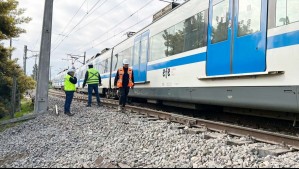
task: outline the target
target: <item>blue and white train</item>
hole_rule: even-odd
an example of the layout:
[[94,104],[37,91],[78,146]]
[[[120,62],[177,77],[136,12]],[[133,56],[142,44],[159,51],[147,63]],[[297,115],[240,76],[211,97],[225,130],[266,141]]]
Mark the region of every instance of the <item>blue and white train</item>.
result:
[[[149,25],[131,37],[120,43],[107,52],[91,61],[101,73],[103,84],[100,88],[102,93],[108,95],[115,95],[114,79],[117,69],[122,66],[122,61],[125,57],[130,60],[134,73],[136,85],[130,93],[130,97],[145,99],[149,101],[163,104],[197,108],[201,105],[215,105],[229,108],[225,110],[254,114],[248,109],[257,110],[279,112],[284,116],[291,114],[291,118],[296,117],[299,111],[299,0],[189,0],[168,13],[168,14]],[[80,80],[77,88],[81,90],[82,84],[87,66],[83,66],[76,72]],[[246,111],[241,111],[241,108],[246,108]]]

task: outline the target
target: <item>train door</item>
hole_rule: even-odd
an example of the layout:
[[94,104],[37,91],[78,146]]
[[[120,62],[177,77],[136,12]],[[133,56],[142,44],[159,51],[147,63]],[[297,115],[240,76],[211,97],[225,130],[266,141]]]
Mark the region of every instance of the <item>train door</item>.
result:
[[246,73],[262,72],[266,70],[266,45],[267,23],[267,0],[210,0],[210,12],[209,10],[210,17],[209,22],[208,41],[207,74],[209,76]]
[[133,65],[134,75],[135,83],[145,83],[147,79],[147,69],[148,57],[149,39],[149,32],[146,32],[141,35],[135,38],[134,48],[134,52]]

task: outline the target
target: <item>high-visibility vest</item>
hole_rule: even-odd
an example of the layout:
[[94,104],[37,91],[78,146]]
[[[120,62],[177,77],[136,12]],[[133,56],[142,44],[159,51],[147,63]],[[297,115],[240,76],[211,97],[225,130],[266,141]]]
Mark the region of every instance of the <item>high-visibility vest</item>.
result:
[[[123,86],[123,80],[124,72],[124,68],[121,68],[117,71],[119,71],[119,79],[117,83],[117,87],[120,88],[124,87]],[[128,68],[129,80],[128,87],[133,87],[134,85],[133,81],[132,83],[133,70],[130,68]]]
[[99,73],[96,69],[92,68],[90,69],[88,69],[88,79],[86,83],[89,84],[99,84]]
[[67,91],[76,91],[76,87],[75,84],[71,83],[70,80],[71,76],[70,75],[66,75],[64,81],[64,90]]

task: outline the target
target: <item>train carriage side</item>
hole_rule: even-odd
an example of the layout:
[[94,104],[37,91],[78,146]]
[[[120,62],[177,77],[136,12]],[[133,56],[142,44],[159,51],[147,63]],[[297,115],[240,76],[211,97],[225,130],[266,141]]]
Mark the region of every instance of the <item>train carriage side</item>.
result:
[[109,81],[110,76],[111,60],[112,50],[109,50],[98,57],[95,64],[96,65],[95,67],[99,72],[101,76],[102,84],[103,85],[98,88],[100,89],[99,92],[100,94],[105,95],[107,94],[108,89],[110,89],[110,79]]
[[[133,66],[137,73],[142,74],[142,50],[142,38],[146,37],[146,30],[150,32],[149,54],[145,79],[141,79],[134,90],[130,92],[130,96],[160,101],[180,102],[196,104],[205,104],[278,111],[299,113],[298,102],[298,58],[298,20],[298,1],[290,0],[246,0],[241,2],[237,0],[205,0],[199,1],[191,0],[142,31],[134,37],[135,41],[134,45]],[[138,63],[135,62],[137,56]]]
[[[117,86],[114,86],[114,82],[116,74],[117,74],[117,70],[123,66],[123,61],[124,59],[128,59],[131,67],[132,69],[133,61],[133,38],[130,38],[126,40],[117,45],[113,48],[113,55],[111,59],[112,64],[111,69],[111,85],[112,91],[110,92],[108,97],[113,98],[118,98],[117,93]],[[136,74],[134,71],[134,75]],[[135,71],[138,72],[138,70]]]
[[[192,100],[189,89],[190,85],[196,86],[198,80],[196,78],[201,70],[199,63],[204,61],[206,58],[206,50],[208,14],[209,0],[201,0],[199,1],[188,1],[162,18],[150,25],[134,37],[133,58],[134,77],[137,72],[138,74],[137,83],[135,89],[130,92],[130,96],[152,100],[174,101],[187,102],[192,102]],[[143,65],[144,61],[148,62],[146,66]],[[146,68],[146,75],[142,74]],[[143,50],[147,48],[147,51]]]

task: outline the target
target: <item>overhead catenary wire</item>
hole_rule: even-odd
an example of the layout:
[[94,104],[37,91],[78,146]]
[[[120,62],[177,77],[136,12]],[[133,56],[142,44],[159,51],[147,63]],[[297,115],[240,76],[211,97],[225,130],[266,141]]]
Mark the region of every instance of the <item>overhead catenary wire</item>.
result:
[[[59,34],[63,35],[68,27],[71,23],[75,17],[79,12],[82,8],[83,6],[87,1],[88,0],[85,0],[80,6],[78,9],[69,21],[63,29],[63,31]],[[58,39],[59,39],[58,37],[55,41],[59,42],[58,41]]]
[[[106,15],[121,5],[125,2],[129,0],[124,0],[112,8],[105,12],[102,13],[104,14],[101,14],[101,17],[102,17]],[[90,22],[89,22],[75,31],[74,33],[75,33],[81,30],[87,26],[93,23],[99,19],[100,17],[98,17],[96,18]]]
[[92,47],[86,50],[87,51],[88,51],[94,48],[95,47],[100,45],[110,40],[110,39],[115,37],[124,33],[128,30],[141,23],[149,19],[150,17],[151,19],[153,14],[152,14],[147,17],[143,19],[137,23],[134,23],[136,24],[130,26],[124,30],[123,30],[120,32],[112,36],[107,38],[107,39],[100,42],[96,44]]
[[[56,44],[56,47],[54,49],[53,48],[51,52],[53,53],[62,43],[65,39],[67,39],[70,35],[75,29],[75,28],[81,24],[86,17],[92,14],[94,9],[102,0],[98,0],[96,4],[94,4],[92,8],[89,10],[92,11],[91,14],[87,13],[83,16],[80,20],[69,32],[58,44],[57,46]],[[106,1],[107,3],[107,0],[103,0],[105,1],[99,6],[102,6]]]
[[111,31],[118,27],[118,25],[120,25],[125,22],[136,14],[140,11],[146,7],[151,3],[155,1],[156,0],[151,0],[148,2],[143,6],[134,12],[128,17],[116,24],[109,28],[108,31],[105,32],[93,40],[87,43],[78,49],[74,51],[70,52],[73,53],[77,51],[79,51],[89,44],[101,38]]

